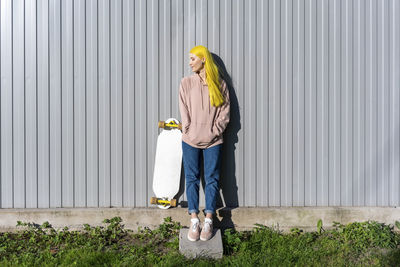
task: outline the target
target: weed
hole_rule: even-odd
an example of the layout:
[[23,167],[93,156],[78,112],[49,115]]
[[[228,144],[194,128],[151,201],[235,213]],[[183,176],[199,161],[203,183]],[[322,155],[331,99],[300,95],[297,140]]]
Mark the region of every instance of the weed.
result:
[[244,239],[244,233],[237,232],[232,229],[226,229],[222,237],[223,241],[223,245],[224,253],[227,255],[231,255],[235,253],[239,250],[240,246],[240,245]]
[[399,221],[395,221],[396,228],[397,227],[400,231],[400,222]]
[[291,228],[290,231],[293,235],[297,235],[297,236],[301,234],[302,232],[303,234],[303,230],[296,227],[295,228]]
[[393,226],[387,225],[373,221],[369,221],[365,222],[356,222],[345,225],[339,223],[335,223],[335,230],[341,235],[338,235],[335,233],[339,240],[345,244],[350,248],[358,252],[365,252],[369,248],[373,248],[377,247],[382,248],[395,248],[399,243],[393,230]]
[[400,266],[400,234],[394,232],[394,226],[371,221],[365,222],[357,222],[345,225],[334,223],[334,228],[330,230],[323,230],[322,219],[317,222],[317,232],[306,232],[298,228],[292,228],[289,234],[284,233],[277,228],[256,224],[252,231],[239,232],[232,229],[225,230],[222,235],[224,251],[224,256],[222,260],[202,259],[186,259],[178,252],[179,242],[178,236],[181,225],[168,216],[154,231],[147,227],[141,228],[135,233],[125,229],[120,216],[102,221],[106,225],[94,227],[84,223],[82,231],[71,231],[66,227],[61,230],[55,230],[49,222],[45,222],[41,225],[34,223],[17,222],[17,226],[23,228],[15,233],[0,233],[0,266],[30,265],[37,266],[57,265],[66,266],[74,265],[87,266],[154,266],[186,266],[190,265],[201,266],[223,266],[227,265],[240,266],[307,266],[311,265],[346,266]]
[[181,229],[181,226],[179,222],[174,222],[171,217],[166,217],[165,219],[164,217],[164,222],[161,224],[159,226],[153,233],[160,236],[161,239],[168,239],[175,235],[179,234],[179,230]]
[[319,234],[321,234],[323,229],[322,226],[323,226],[322,219],[319,219],[317,223],[317,230]]

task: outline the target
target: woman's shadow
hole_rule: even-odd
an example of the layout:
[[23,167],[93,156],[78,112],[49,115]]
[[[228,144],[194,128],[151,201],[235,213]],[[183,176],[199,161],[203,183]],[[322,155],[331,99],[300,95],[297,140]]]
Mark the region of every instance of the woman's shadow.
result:
[[[229,228],[234,228],[234,224],[231,218],[231,210],[239,206],[238,195],[238,190],[236,174],[236,169],[235,152],[238,141],[238,133],[241,128],[240,113],[238,100],[236,95],[231,76],[227,72],[224,62],[218,55],[212,53],[213,58],[218,68],[220,76],[226,83],[229,91],[230,103],[230,121],[223,135],[224,139],[222,156],[221,161],[220,184],[220,194],[218,195],[217,202],[218,213],[222,220],[214,217],[215,226],[222,229]],[[204,184],[204,179],[202,181]]]

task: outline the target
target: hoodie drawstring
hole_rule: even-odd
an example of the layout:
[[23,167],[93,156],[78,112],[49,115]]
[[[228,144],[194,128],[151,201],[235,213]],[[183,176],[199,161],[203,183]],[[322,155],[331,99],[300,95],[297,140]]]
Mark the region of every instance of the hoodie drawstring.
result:
[[[203,95],[203,89],[204,85],[202,79],[201,80],[200,75],[198,76],[200,80],[201,90],[201,97],[202,105],[202,109],[204,112],[204,108]],[[210,115],[210,109],[211,109],[210,105],[210,101],[208,101],[209,107],[208,112]]]

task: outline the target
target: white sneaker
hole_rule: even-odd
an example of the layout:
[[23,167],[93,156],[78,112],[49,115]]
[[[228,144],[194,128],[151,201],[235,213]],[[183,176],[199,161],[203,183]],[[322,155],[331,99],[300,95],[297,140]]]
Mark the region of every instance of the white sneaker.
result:
[[192,218],[191,221],[190,227],[188,231],[188,240],[192,241],[196,241],[199,240],[200,232],[200,223],[198,218]]
[[206,241],[210,239],[212,237],[213,229],[212,219],[208,218],[205,218],[205,223],[204,221],[203,227],[201,231],[200,238],[202,241]]

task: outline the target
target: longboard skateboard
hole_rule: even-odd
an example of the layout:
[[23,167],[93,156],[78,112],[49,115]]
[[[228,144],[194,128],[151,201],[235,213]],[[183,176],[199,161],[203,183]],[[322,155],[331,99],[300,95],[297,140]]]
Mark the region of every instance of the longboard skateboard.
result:
[[159,121],[158,127],[163,129],[158,136],[157,143],[155,161],[153,181],[153,191],[156,196],[150,199],[150,203],[158,205],[159,208],[163,209],[167,209],[172,206],[174,208],[177,204],[177,200],[173,198],[178,193],[180,184],[182,157],[182,131],[181,133],[182,126],[180,122],[173,118],[171,118],[165,121]]

